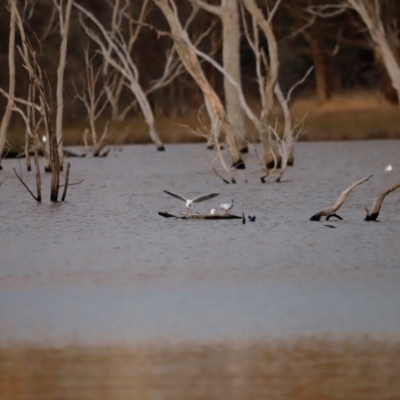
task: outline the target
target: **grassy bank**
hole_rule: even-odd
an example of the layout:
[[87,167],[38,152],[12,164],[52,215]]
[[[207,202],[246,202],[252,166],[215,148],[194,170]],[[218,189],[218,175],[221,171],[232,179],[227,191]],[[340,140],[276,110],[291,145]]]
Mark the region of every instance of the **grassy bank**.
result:
[[[400,108],[388,103],[375,92],[365,91],[336,93],[331,101],[321,107],[314,96],[304,96],[296,100],[292,107],[292,114],[296,119],[305,116],[304,127],[305,134],[300,139],[310,141],[333,140],[396,139],[400,139]],[[174,143],[189,143],[206,141],[203,137],[194,134],[192,130],[198,130],[200,126],[197,109],[187,115],[174,118],[163,116],[157,116],[155,125],[163,142],[167,144]],[[139,116],[128,118],[121,122],[109,123],[108,144],[141,144],[150,143],[147,126],[143,118]],[[88,127],[87,121],[66,121],[64,128],[64,142],[66,146],[73,145],[83,145],[83,130]],[[12,147],[21,147],[24,142],[24,127],[20,124],[13,129],[8,141]],[[251,141],[258,137],[252,124],[248,121],[247,126],[247,136]],[[98,134],[101,135],[106,121],[98,121]]]

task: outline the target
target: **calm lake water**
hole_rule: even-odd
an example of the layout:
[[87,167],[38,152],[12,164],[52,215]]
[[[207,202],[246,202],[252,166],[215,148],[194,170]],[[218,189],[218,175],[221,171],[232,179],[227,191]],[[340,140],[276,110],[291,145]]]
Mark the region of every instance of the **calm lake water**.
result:
[[[378,222],[364,222],[364,206],[371,208],[378,191],[400,180],[400,141],[343,142],[299,143],[296,148],[294,167],[287,170],[282,183],[262,183],[253,151],[245,157],[248,168],[237,176],[238,183],[227,185],[215,176],[210,165],[215,155],[202,144],[170,145],[161,153],[151,146],[126,146],[112,149],[107,158],[72,158],[70,182],[85,180],[79,185],[69,187],[66,203],[51,204],[49,200],[49,175],[43,175],[43,204],[37,204],[15,177],[12,168],[24,168],[24,160],[3,160],[0,193],[0,398],[9,398],[122,398],[202,398],[369,399],[400,398],[400,189],[385,198]],[[158,210],[177,214],[185,209],[185,205],[162,192],[166,189],[192,198],[205,193],[219,192],[219,197],[195,206],[195,211],[206,212],[223,201],[235,200],[234,214],[256,215],[256,222],[164,219],[158,215]],[[354,190],[338,213],[344,221],[318,222],[309,222],[311,215],[333,204],[347,185],[371,173],[375,176]],[[23,172],[25,181],[35,189],[34,173]],[[388,163],[394,167],[390,173],[383,170]]]

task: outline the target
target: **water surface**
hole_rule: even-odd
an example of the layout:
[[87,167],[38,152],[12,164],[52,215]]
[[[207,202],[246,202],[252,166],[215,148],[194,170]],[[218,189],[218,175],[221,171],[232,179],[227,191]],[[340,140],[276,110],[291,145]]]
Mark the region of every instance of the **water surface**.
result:
[[[400,391],[398,383],[390,383],[383,393],[381,381],[391,382],[392,371],[399,371],[398,353],[400,334],[400,191],[394,192],[385,199],[378,223],[364,222],[364,206],[371,207],[377,192],[400,180],[400,141],[367,141],[363,142],[299,143],[296,149],[295,166],[287,170],[282,183],[259,183],[260,172],[253,154],[246,156],[247,168],[244,176],[237,174],[237,185],[227,185],[217,178],[210,167],[214,154],[206,151],[203,144],[171,145],[162,154],[150,146],[127,146],[113,149],[105,159],[81,158],[71,159],[71,181],[85,180],[82,184],[69,187],[66,203],[51,204],[49,200],[49,176],[43,176],[44,201],[37,205],[14,176],[12,167],[19,168],[19,160],[4,160],[0,191],[0,344],[3,348],[0,360],[22,360],[23,370],[30,371],[31,349],[63,348],[73,346],[73,354],[81,352],[88,375],[96,363],[89,355],[95,347],[106,371],[117,363],[123,369],[125,364],[118,357],[103,357],[121,346],[128,353],[142,347],[150,369],[162,365],[166,370],[165,381],[156,374],[147,382],[159,379],[163,395],[172,397],[167,381],[175,382],[181,374],[173,372],[188,365],[195,371],[181,379],[181,397],[189,395],[182,389],[196,377],[203,376],[206,387],[216,388],[216,382],[230,382],[224,398],[235,397],[233,387],[244,385],[241,398],[251,398],[255,380],[236,376],[234,371],[227,379],[223,368],[249,368],[241,376],[263,367],[283,389],[289,384],[288,369],[296,368],[295,381],[306,387],[320,372],[323,390],[314,398],[337,398],[325,387],[340,386],[342,374],[332,383],[352,348],[350,367],[356,370],[383,365],[371,398],[394,398],[391,393]],[[196,206],[197,212],[208,212],[220,202],[235,199],[234,213],[256,215],[256,222],[243,225],[240,220],[211,221],[166,219],[159,216],[157,211],[184,212],[184,204],[163,193],[163,189],[195,197],[204,193],[219,192],[219,197]],[[324,226],[325,222],[309,222],[311,215],[333,204],[347,185],[371,173],[375,174],[368,182],[354,189],[339,213],[344,221],[328,221],[335,229]],[[350,398],[361,398],[371,379],[356,371]],[[296,345],[302,355],[297,358],[280,357],[282,339],[287,345],[285,355]],[[289,393],[276,389],[277,398],[307,398],[299,388]],[[42,370],[49,361],[58,362],[51,350],[41,350]],[[24,172],[24,179],[34,189],[34,174]],[[112,388],[115,375],[105,372],[98,384],[107,377]],[[217,376],[205,371],[219,366],[225,365]],[[28,373],[22,373],[22,383],[34,378]],[[394,165],[391,173],[383,171],[386,164]],[[330,365],[330,346],[336,355]],[[11,355],[7,350],[15,347],[21,349]],[[264,355],[256,358],[258,345]],[[268,353],[278,364],[270,365]],[[212,361],[204,367],[203,356]],[[110,398],[119,398],[110,388]],[[65,349],[60,357],[70,357]],[[260,378],[258,388],[267,382]],[[235,360],[225,361],[230,353]]]

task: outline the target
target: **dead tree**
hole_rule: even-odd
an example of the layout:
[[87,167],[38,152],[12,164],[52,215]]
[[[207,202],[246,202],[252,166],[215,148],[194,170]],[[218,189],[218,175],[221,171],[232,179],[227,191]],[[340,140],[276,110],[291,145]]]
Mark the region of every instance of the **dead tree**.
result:
[[16,4],[17,0],[9,0],[10,12],[10,31],[9,40],[8,57],[9,75],[9,79],[8,98],[6,108],[1,122],[0,129],[0,170],[2,170],[1,162],[4,149],[6,141],[7,133],[8,128],[11,117],[13,100],[15,89],[15,43],[16,21]]
[[[37,58],[36,53],[28,41],[26,43],[31,59],[29,63],[25,63],[25,65],[29,64],[30,68],[26,67],[31,84],[40,99],[40,104],[43,104],[43,107],[37,106],[35,107],[42,113],[41,117],[46,121],[46,126],[48,127],[49,145],[50,151],[49,155],[50,159],[51,177],[51,184],[50,199],[53,203],[58,201],[58,194],[60,186],[59,181],[60,180],[61,164],[58,150],[59,146],[55,128],[55,119],[54,117],[56,113],[52,97],[52,90],[50,82],[43,68]],[[37,131],[35,134],[36,139],[35,146],[37,149]],[[37,161],[37,156],[34,157]]]
[[303,124],[304,118],[297,120],[293,123],[289,105],[294,89],[305,81],[307,77],[312,71],[313,67],[311,67],[302,78],[292,86],[285,97],[278,82],[276,83],[274,91],[282,110],[284,122],[283,123],[283,132],[281,136],[277,131],[278,130],[272,128],[272,124],[269,125],[276,143],[281,163],[281,168],[276,181],[280,182],[285,171],[288,165],[293,165],[294,144],[295,144],[303,133]]
[[[18,99],[18,103],[26,105],[26,119],[19,109],[15,110],[22,115],[27,129],[25,139],[25,154],[28,172],[30,169],[29,146],[30,138],[33,137],[35,157],[35,165],[38,166],[36,158],[39,147],[41,147],[43,155],[45,173],[51,171],[49,153],[48,132],[47,121],[45,121],[43,117],[44,113],[43,111],[44,107],[43,100],[39,97],[39,104],[36,103],[37,98],[35,86],[30,77],[29,80],[28,101],[24,103],[22,99]],[[34,76],[34,69],[31,63],[31,55],[28,46],[28,41],[25,32],[23,17],[16,7],[16,14],[17,24],[22,44],[22,48],[18,47],[19,52],[23,60],[24,66],[28,73],[29,77]],[[42,123],[44,122],[46,134],[42,140],[38,136],[39,129]],[[39,113],[39,118],[37,119],[35,113]],[[48,35],[45,31],[44,36]]]
[[[254,0],[240,0],[252,17],[254,33],[258,29],[257,26],[261,29],[268,43],[268,64],[265,56],[263,61],[266,66],[267,76],[260,81],[258,85],[262,84],[262,88],[260,92],[262,103],[262,107],[260,119],[261,125],[260,138],[263,150],[265,165],[268,170],[276,167],[276,158],[268,130],[269,119],[269,115],[273,107],[274,99],[274,88],[278,78],[279,65],[278,48],[277,42],[272,27],[272,19],[281,1],[277,0],[274,7],[266,18]],[[260,53],[260,49],[253,48],[253,52]],[[260,80],[261,74],[260,69],[257,73]]]
[[[205,122],[203,116],[202,109],[200,109],[198,117],[200,128],[193,130],[186,126],[185,127],[189,128],[192,133],[198,136],[205,138],[207,141],[207,146],[211,146],[209,147],[216,150],[216,155],[212,162],[211,161],[211,166],[215,174],[225,183],[236,183],[236,181],[232,168],[230,168],[223,155],[222,150],[223,146],[222,145],[223,141],[221,138],[221,131],[218,119],[215,114],[206,97],[204,97],[204,101],[206,110],[210,121],[210,126],[208,127]],[[213,164],[218,160],[220,164],[225,172],[228,176],[229,180],[225,179],[218,171]]]
[[[112,18],[112,24],[113,26],[111,32],[105,28],[95,16],[79,4],[74,1],[74,6],[93,24],[97,31],[93,30],[81,17],[81,24],[88,36],[98,45],[100,53],[104,59],[105,65],[109,65],[123,77],[125,85],[129,88],[136,99],[139,105],[149,129],[149,134],[158,151],[164,151],[164,146],[154,126],[154,115],[147,97],[149,93],[163,87],[172,81],[180,72],[180,67],[174,60],[174,50],[170,51],[167,58],[163,74],[160,78],[153,83],[150,89],[144,90],[139,81],[139,72],[132,56],[132,49],[138,34],[139,30],[144,24],[145,13],[142,11],[147,7],[148,0],[144,0],[139,21],[135,21],[131,15],[126,10],[129,4],[127,1],[123,9],[119,9],[119,1],[115,1],[114,6],[114,12],[119,12],[119,18]],[[126,40],[122,34],[112,32],[121,30],[120,25],[123,17],[127,20],[130,32],[130,37]],[[109,95],[113,92],[109,90]]]
[[[108,131],[108,122],[106,123],[103,135],[99,138],[97,133],[96,122],[101,115],[108,104],[107,93],[107,88],[110,89],[110,85],[99,85],[99,79],[102,73],[103,65],[95,68],[93,64],[93,57],[89,57],[89,49],[87,46],[84,51],[85,67],[85,73],[83,90],[80,90],[74,85],[77,98],[84,104],[88,117],[91,133],[92,144],[94,148],[93,156],[99,156],[102,149],[105,145],[105,141]],[[88,152],[87,136],[85,129],[84,140]],[[111,86],[116,84],[115,79],[111,85]]]
[[[56,141],[59,157],[59,161],[62,169],[64,155],[63,148],[63,118],[64,100],[63,96],[64,82],[64,74],[66,63],[68,37],[72,4],[72,0],[53,0],[54,3],[58,11],[59,17],[59,24],[61,40],[59,59],[59,63],[57,71],[56,106],[56,123],[55,127],[56,133]],[[49,164],[54,165],[55,161],[54,159]],[[50,154],[52,153],[52,149],[50,147]],[[52,140],[49,136],[49,143]]]
[[57,140],[56,127],[54,119],[56,112],[53,106],[51,85],[47,76],[43,69],[38,62],[35,62],[34,67],[34,75],[30,77],[44,105],[43,111],[44,115],[43,116],[47,123],[48,128],[50,155],[51,181],[50,200],[53,202],[57,202],[60,185],[60,174],[62,167],[59,152],[59,144]]
[[326,216],[326,220],[328,220],[332,217],[335,217],[339,219],[343,219],[335,213],[343,204],[349,195],[352,190],[357,186],[363,183],[372,177],[372,173],[371,175],[365,177],[355,182],[348,187],[339,197],[335,204],[331,207],[321,211],[314,215],[310,218],[310,221],[320,221],[320,217]]
[[[397,91],[397,97],[400,102],[400,65],[389,42],[381,10],[381,1],[377,0],[347,0],[347,2],[352,9],[357,12],[367,28],[375,45],[381,54],[382,59],[392,83],[393,88]],[[397,36],[398,31],[392,33]]]
[[[223,66],[227,73],[240,85],[241,79],[240,54],[240,24],[238,0],[221,0],[219,5],[208,4],[201,0],[190,0],[195,4],[219,18],[222,23],[222,50]],[[241,106],[239,96],[237,91],[224,75],[224,86],[226,110],[229,121],[231,125],[232,131],[236,138],[240,152],[248,152],[247,145],[245,138],[245,115]]]
[[387,195],[400,187],[400,182],[399,182],[392,185],[378,194],[373,204],[372,208],[371,213],[369,211],[367,207],[364,207],[366,211],[366,216],[364,220],[367,221],[377,221],[378,216],[384,199]]
[[397,56],[395,53],[397,46],[391,46],[389,36],[393,37],[397,37],[398,31],[397,27],[393,30],[387,25],[382,13],[382,1],[376,0],[346,0],[338,4],[326,4],[322,6],[312,6],[308,7],[308,11],[323,17],[329,17],[337,15],[344,12],[349,9],[354,10],[359,16],[369,33],[373,42],[376,52],[380,53],[382,61],[390,78],[393,87],[396,91],[398,100],[400,100],[400,64]]
[[241,156],[235,136],[234,136],[224,107],[220,99],[206,78],[200,64],[196,50],[187,32],[181,24],[179,20],[177,7],[174,1],[160,0],[153,0],[163,13],[169,25],[172,38],[174,42],[176,50],[184,66],[198,85],[207,99],[212,109],[218,120],[222,134],[225,136],[228,148],[232,161],[232,167],[239,169],[245,169],[245,164]]
[[[28,101],[31,103],[27,105],[27,110],[26,114],[15,102],[13,105],[13,110],[19,113],[23,119],[25,123],[26,127],[26,146],[25,150],[26,154],[28,145],[30,139],[33,139],[34,155],[35,166],[36,172],[36,196],[33,193],[24,181],[22,175],[22,170],[19,174],[14,167],[14,172],[20,182],[21,182],[31,195],[37,202],[41,202],[42,195],[41,194],[41,178],[39,162],[38,150],[39,144],[38,131],[38,127],[42,121],[36,122],[36,113],[35,104],[31,102],[35,99],[35,87],[32,81],[30,81],[29,90]],[[28,171],[30,171],[30,163],[26,166],[28,166]],[[26,156],[29,157],[29,154]]]

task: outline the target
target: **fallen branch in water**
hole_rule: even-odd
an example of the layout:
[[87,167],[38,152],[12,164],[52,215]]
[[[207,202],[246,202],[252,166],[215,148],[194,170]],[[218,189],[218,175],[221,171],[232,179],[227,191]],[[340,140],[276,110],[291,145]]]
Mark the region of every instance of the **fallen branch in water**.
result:
[[365,177],[355,182],[348,187],[340,196],[336,202],[333,206],[327,209],[321,211],[314,215],[310,218],[310,221],[320,221],[321,216],[326,216],[326,220],[330,220],[328,219],[332,217],[338,217],[336,218],[343,219],[335,213],[343,204],[352,190],[352,189],[368,180],[368,179],[372,177],[372,173],[371,175]]
[[399,182],[392,185],[378,194],[373,204],[372,208],[371,213],[369,211],[367,207],[364,207],[366,211],[366,216],[364,220],[367,221],[376,221],[380,211],[383,201],[386,196],[387,195],[400,187],[400,182]]
[[158,212],[158,216],[159,215],[166,218],[191,219],[208,219],[212,220],[231,219],[241,219],[244,217],[231,214],[192,214],[180,213],[180,216],[178,216],[171,214],[167,212]]

